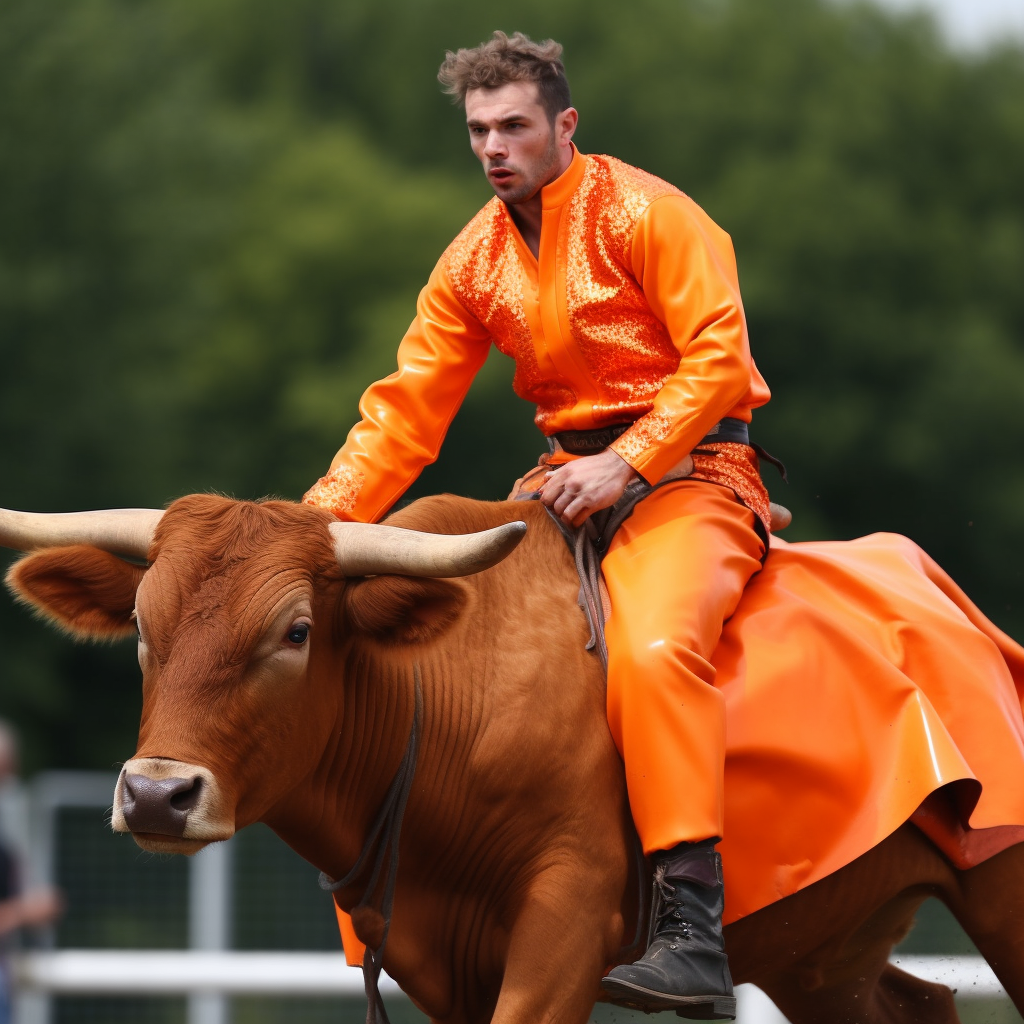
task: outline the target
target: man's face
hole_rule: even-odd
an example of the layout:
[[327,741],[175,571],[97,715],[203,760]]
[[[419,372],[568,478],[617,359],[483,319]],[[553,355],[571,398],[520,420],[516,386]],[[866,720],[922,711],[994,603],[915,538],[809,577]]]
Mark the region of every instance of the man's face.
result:
[[568,164],[571,137],[576,124],[576,111],[572,108],[557,115],[553,125],[540,101],[538,86],[532,82],[513,82],[495,89],[476,89],[466,93],[465,106],[472,149],[483,166],[489,182],[499,198],[511,205],[522,203],[534,197],[543,186],[554,180]]

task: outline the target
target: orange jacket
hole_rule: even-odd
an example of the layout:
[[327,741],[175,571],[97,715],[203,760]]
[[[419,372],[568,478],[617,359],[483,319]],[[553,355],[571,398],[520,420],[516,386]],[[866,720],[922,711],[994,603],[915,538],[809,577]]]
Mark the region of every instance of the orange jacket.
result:
[[503,202],[493,198],[447,248],[419,297],[416,317],[398,349],[398,371],[367,389],[360,402],[361,418],[332,462],[331,471],[306,494],[304,501],[329,509],[342,518],[370,522],[380,517],[437,456],[445,433],[492,343],[516,361],[515,391],[537,405],[536,423],[545,435],[636,421],[611,447],[652,484],[683,458],[722,416],[751,419],[751,410],[767,402],[770,393],[751,359],[731,240],[694,202],[668,183],[610,157],[575,154],[568,169],[542,192],[543,215],[539,259],[529,251]]

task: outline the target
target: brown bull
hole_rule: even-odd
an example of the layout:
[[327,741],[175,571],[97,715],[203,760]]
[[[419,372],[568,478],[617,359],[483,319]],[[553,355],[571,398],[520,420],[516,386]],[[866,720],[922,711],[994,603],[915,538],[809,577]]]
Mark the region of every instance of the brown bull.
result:
[[[606,725],[603,681],[598,660],[583,650],[587,639],[572,561],[542,508],[524,503],[486,504],[444,497],[424,500],[391,517],[394,526],[440,534],[479,532],[522,518],[529,526],[526,543],[489,571],[458,579],[414,578],[397,574],[405,555],[381,558],[329,530],[329,516],[310,508],[276,501],[257,505],[195,495],[178,501],[163,515],[143,512],[141,532],[120,522],[97,530],[0,520],[0,543],[25,549],[86,539],[91,543],[41,550],[16,564],[9,579],[21,597],[77,634],[110,637],[138,632],[144,699],[138,749],[119,779],[113,821],[148,851],[193,853],[255,821],[264,821],[305,858],[335,879],[350,871],[407,748],[420,680],[422,703],[416,773],[403,827],[397,893],[384,966],[416,1003],[437,1022],[586,1022],[603,972],[630,940],[635,916],[631,829],[621,765]],[[927,895],[943,899],[990,962],[1019,1009],[1024,1007],[1024,855],[1016,845],[968,871],[958,871],[918,829],[908,823],[871,851],[823,880],[728,926],[726,936],[734,977],[763,987],[793,1022],[944,1023],[958,1020],[949,989],[915,979],[887,962]],[[515,541],[501,534],[494,548],[450,562],[430,550],[412,553],[423,576],[458,576],[496,561]],[[365,912],[355,923],[371,946],[380,939],[380,918]],[[337,892],[339,906],[353,908],[367,880]],[[148,567],[123,560],[108,551],[148,556]]]

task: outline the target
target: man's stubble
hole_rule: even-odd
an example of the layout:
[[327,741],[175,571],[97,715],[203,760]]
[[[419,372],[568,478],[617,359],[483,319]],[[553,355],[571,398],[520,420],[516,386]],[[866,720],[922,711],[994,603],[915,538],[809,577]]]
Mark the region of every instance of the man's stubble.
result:
[[[495,188],[495,194],[507,205],[512,206],[526,202],[535,197],[541,189],[555,179],[558,175],[558,147],[554,131],[552,130],[548,148],[545,153],[544,165],[531,179],[518,188],[503,194]],[[521,169],[505,162],[499,165],[491,165],[507,167],[519,173]]]

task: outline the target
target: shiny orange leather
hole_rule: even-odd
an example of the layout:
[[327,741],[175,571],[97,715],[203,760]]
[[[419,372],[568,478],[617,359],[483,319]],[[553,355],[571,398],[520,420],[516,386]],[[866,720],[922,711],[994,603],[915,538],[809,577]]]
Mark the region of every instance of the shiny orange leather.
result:
[[774,536],[763,570],[751,579],[736,613],[726,624],[712,660],[726,707],[725,837],[720,847],[725,865],[727,923],[820,880],[874,847],[908,820],[916,821],[958,868],[969,868],[1024,838],[1024,738],[1024,649],[994,626],[935,563],[905,536],[877,534],[852,541],[787,543]]
[[714,684],[716,673],[711,661],[726,619],[733,614],[748,580],[760,568],[764,545],[754,530],[754,514],[724,487],[689,479],[665,485],[640,502],[616,534],[603,564],[612,610],[605,630],[609,656],[607,701],[609,727],[624,761],[631,812],[646,853],[724,834],[725,700]]
[[656,484],[724,415],[750,421],[751,410],[767,402],[769,393],[751,358],[731,241],[695,203],[669,184],[613,158],[575,155],[569,169],[542,192],[543,216],[539,259],[530,253],[504,204],[496,199],[487,204],[445,252],[420,295],[416,318],[399,347],[397,372],[367,389],[360,403],[361,417],[326,474],[304,499],[347,520],[377,520],[437,456],[445,433],[492,343],[516,360],[515,391],[537,405],[536,422],[544,434],[636,421],[612,447],[648,481]]

